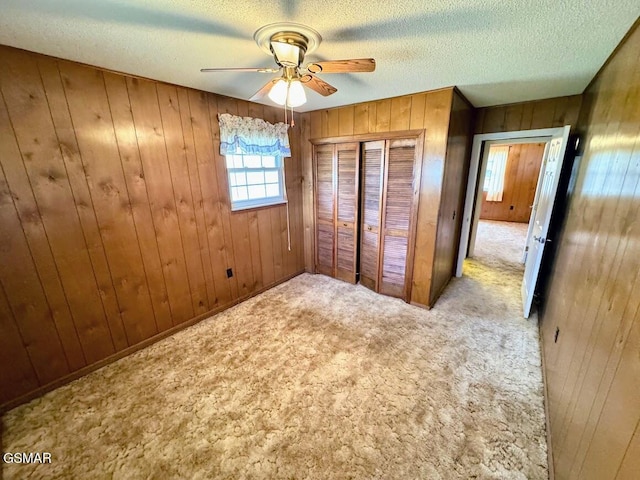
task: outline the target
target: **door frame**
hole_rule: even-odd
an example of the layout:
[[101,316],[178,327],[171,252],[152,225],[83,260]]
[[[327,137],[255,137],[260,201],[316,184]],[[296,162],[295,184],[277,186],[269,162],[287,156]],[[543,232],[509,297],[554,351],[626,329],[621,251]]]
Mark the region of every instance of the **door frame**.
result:
[[469,172],[466,191],[457,262],[455,276],[461,278],[464,259],[473,254],[482,198],[482,190],[479,186],[483,183],[487,163],[482,161],[485,147],[488,143],[522,143],[548,141],[555,135],[562,135],[564,127],[553,128],[500,132],[474,135],[473,140]]

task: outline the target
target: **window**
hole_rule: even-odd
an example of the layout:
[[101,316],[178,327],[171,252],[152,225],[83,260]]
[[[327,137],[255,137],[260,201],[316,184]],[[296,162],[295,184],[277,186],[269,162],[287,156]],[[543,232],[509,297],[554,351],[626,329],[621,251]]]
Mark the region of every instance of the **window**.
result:
[[485,173],[485,177],[483,189],[484,193],[489,191],[492,180],[492,171],[494,167],[493,165],[494,161],[494,157],[493,156],[489,156]]
[[282,157],[276,155],[234,154],[226,154],[226,162],[232,211],[284,203],[286,201],[284,185],[283,167]]
[[506,168],[510,147],[507,145],[491,145],[489,149],[485,174],[485,178],[483,186],[483,190],[487,193],[486,200],[490,202],[501,202],[503,198],[505,179]]

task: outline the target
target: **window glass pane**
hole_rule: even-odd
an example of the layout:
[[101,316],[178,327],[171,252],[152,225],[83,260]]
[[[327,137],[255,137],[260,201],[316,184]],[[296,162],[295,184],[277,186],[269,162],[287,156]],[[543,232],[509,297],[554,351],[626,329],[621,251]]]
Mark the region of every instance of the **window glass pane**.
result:
[[276,166],[275,161],[275,157],[271,156],[263,156],[262,159],[262,163],[265,168],[275,168]]
[[279,183],[279,176],[277,171],[266,171],[265,174],[265,183]]
[[238,201],[247,200],[248,198],[247,192],[247,188],[245,187],[232,187],[232,200],[234,201]]
[[243,172],[237,172],[233,175],[235,175],[235,181],[236,185],[246,185],[247,183],[246,178],[246,174]]
[[268,156],[235,154],[226,156],[225,162],[229,181],[229,191],[232,209],[237,210],[247,208],[253,208],[272,204],[283,198],[282,173],[282,162],[279,156]]
[[249,198],[252,199],[256,199],[263,198],[266,196],[265,191],[265,186],[263,185],[250,185],[248,188]]
[[236,167],[239,168],[243,169],[246,168],[246,163],[244,155],[238,155],[237,157],[238,159],[236,163]]
[[266,187],[266,196],[269,197],[276,197],[280,196],[280,191],[279,184],[267,184]]
[[249,185],[262,184],[265,182],[264,177],[264,172],[262,171],[254,172],[256,171],[249,171],[251,172],[247,172],[247,182]]
[[257,155],[245,155],[244,158],[244,164],[246,168],[260,168],[262,167],[261,163],[261,157]]

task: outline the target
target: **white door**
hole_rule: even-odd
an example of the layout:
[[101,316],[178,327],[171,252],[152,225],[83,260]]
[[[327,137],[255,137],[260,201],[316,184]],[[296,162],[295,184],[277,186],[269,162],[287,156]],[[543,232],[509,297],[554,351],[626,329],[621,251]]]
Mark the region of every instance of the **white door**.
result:
[[538,184],[532,217],[530,235],[528,242],[524,276],[521,289],[524,317],[528,318],[530,314],[535,288],[537,281],[544,249],[547,242],[547,234],[561,170],[568,140],[570,126],[565,126],[562,135],[553,136],[544,159],[540,180]]
[[[540,188],[538,188],[542,183],[544,173],[544,169],[545,168],[541,167],[538,178],[536,186],[537,186],[533,203],[530,207],[532,210],[529,220],[528,229],[524,247],[523,248],[523,255],[521,263],[524,264],[526,263],[530,241],[532,237],[535,217],[538,204],[538,198],[540,194]],[[550,141],[545,144],[545,149],[543,153],[543,160],[542,165],[544,165],[544,160],[548,157],[550,145]]]

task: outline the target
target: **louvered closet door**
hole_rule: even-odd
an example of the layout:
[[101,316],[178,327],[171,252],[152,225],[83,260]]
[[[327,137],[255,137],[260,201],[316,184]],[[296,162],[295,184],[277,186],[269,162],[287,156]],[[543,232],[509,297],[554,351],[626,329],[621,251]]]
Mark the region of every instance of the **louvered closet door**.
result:
[[333,161],[334,145],[319,145],[314,147],[315,167],[316,216],[316,272],[333,276],[334,270],[334,187],[333,174],[334,170]]
[[362,147],[361,201],[361,215],[362,221],[361,225],[360,248],[360,283],[368,288],[377,291],[378,287],[380,228],[383,185],[383,171],[385,152],[385,141],[374,141],[364,143]]
[[359,166],[359,143],[336,144],[337,187],[336,234],[336,262],[335,277],[351,283],[356,283],[357,235],[358,222]]
[[413,204],[414,193],[413,188],[415,161],[416,143],[415,139],[390,140],[388,143],[385,177],[385,188],[383,208],[381,243],[381,270],[379,292],[385,294],[407,299],[407,267],[408,249],[412,218],[414,217]]

